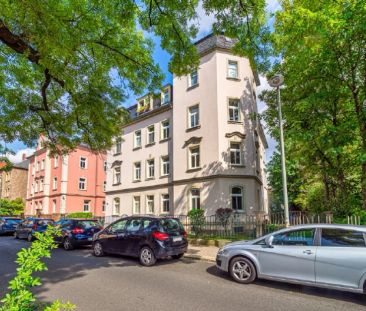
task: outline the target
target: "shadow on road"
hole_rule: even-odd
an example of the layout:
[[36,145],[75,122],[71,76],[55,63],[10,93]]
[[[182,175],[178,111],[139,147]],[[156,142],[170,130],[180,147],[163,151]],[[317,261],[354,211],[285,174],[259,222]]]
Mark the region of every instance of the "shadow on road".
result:
[[[244,289],[246,285],[247,286],[258,286],[265,287],[278,290],[294,292],[304,294],[311,296],[316,296],[329,299],[338,300],[354,303],[362,306],[366,306],[366,295],[359,294],[328,289],[314,287],[301,285],[278,282],[266,280],[257,280],[252,284],[248,285],[240,284],[236,284],[239,286],[243,286]],[[215,266],[211,266],[206,269],[207,273],[208,273],[219,278],[225,279],[230,282],[234,282],[227,273],[221,271]]]

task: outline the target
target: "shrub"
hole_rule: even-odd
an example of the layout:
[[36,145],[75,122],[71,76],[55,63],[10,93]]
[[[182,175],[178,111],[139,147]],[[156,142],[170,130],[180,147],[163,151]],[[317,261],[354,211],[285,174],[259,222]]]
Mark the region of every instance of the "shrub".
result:
[[13,216],[19,215],[23,213],[24,209],[24,201],[20,198],[18,198],[14,200],[2,199],[0,199],[0,215]]
[[67,215],[66,214],[66,218],[93,218],[93,214],[90,212],[74,212],[76,213],[71,213]]
[[224,228],[225,234],[227,231],[227,227],[229,223],[230,218],[233,212],[233,209],[229,208],[220,208],[216,210],[216,217],[217,219]]
[[54,236],[60,234],[60,232],[56,227],[49,226],[47,230],[43,233],[35,233],[37,240],[34,241],[28,249],[23,248],[18,254],[16,262],[18,265],[16,276],[9,282],[9,286],[10,292],[1,300],[0,311],[30,311],[39,310],[48,311],[71,310],[76,307],[69,303],[64,304],[57,300],[51,304],[42,304],[36,301],[36,298],[30,290],[32,287],[41,285],[40,277],[34,277],[32,273],[47,270],[46,264],[40,260],[43,258],[51,258],[51,250],[57,247],[57,245],[54,241]]
[[192,233],[196,236],[199,236],[202,232],[205,221],[204,210],[202,209],[193,209],[189,211],[188,216],[191,222],[191,229]]

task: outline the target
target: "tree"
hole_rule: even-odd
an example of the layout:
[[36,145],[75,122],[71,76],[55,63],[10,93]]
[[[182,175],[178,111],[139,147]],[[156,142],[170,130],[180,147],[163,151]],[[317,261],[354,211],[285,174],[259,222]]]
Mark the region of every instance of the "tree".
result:
[[2,199],[0,199],[0,215],[13,216],[19,215],[23,213],[24,211],[24,203],[22,199],[20,198],[18,198],[14,200]]
[[[105,150],[111,147],[113,137],[120,135],[121,127],[128,119],[128,113],[120,106],[130,91],[139,95],[146,90],[152,91],[160,88],[163,75],[152,59],[153,43],[149,36],[160,36],[162,48],[171,54],[170,70],[177,75],[186,74],[198,66],[198,56],[191,40],[197,33],[197,19],[196,10],[199,0],[144,0],[140,1],[126,0],[101,1],[97,0],[78,0],[70,1],[50,0],[45,2],[33,0],[25,1],[0,0],[0,139],[12,141],[18,138],[30,146],[42,132],[49,138],[47,144],[51,147],[62,146],[67,151],[81,142],[87,142],[92,150]],[[254,59],[260,41],[256,35],[263,32],[265,0],[239,1],[204,0],[203,5],[208,13],[214,13],[218,19],[214,29],[233,37],[238,26],[242,31],[235,50]],[[230,13],[238,13],[238,18]]]

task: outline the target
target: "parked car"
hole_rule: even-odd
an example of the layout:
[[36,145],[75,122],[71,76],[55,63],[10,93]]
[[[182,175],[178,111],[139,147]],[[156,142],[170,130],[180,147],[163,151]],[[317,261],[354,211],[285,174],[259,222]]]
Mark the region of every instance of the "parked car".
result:
[[11,217],[0,217],[0,235],[5,234],[14,233],[17,226],[22,220],[21,218]]
[[317,224],[313,225],[304,225],[286,228],[252,241],[230,243],[219,250],[216,260],[216,264],[219,269],[228,272],[234,281],[245,284],[253,282],[256,278],[273,280],[362,293],[366,291],[366,227],[343,225],[336,225]]
[[65,250],[71,250],[78,246],[85,245],[92,245],[93,235],[98,232],[103,228],[100,223],[96,220],[92,219],[62,219],[54,224],[59,225],[61,229],[61,236],[55,238],[55,241],[63,246]]
[[142,265],[147,266],[151,266],[155,264],[158,259],[170,257],[177,259],[181,258],[187,250],[187,235],[180,221],[174,218],[147,216],[134,216],[120,219],[116,221],[98,233],[94,235],[93,242],[93,252],[95,256],[99,257],[105,254],[117,254],[130,256],[139,258]]
[[17,240],[18,238],[22,239],[26,239],[30,242],[34,239],[35,235],[34,237],[35,232],[40,232],[40,233],[44,232],[47,228],[48,225],[53,225],[54,221],[52,219],[38,218],[28,218],[18,224],[15,231],[14,236]]

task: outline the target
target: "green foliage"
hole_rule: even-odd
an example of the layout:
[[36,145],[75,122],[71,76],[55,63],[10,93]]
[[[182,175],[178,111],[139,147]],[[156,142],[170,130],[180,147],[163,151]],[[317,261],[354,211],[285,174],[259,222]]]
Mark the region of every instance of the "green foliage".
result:
[[[9,288],[10,290],[1,301],[0,311],[28,311],[39,310],[40,305],[33,294],[30,290],[32,287],[41,285],[41,281],[39,277],[34,277],[33,273],[47,270],[45,263],[41,259],[51,257],[51,250],[57,247],[57,245],[54,241],[54,236],[60,234],[57,228],[51,226],[43,233],[35,233],[36,239],[28,249],[23,248],[18,254],[16,262],[18,265],[16,276],[9,283]],[[45,311],[49,311],[70,310],[76,307],[69,303],[64,304],[59,301],[52,302],[54,303],[41,308]]]
[[23,199],[19,198],[18,198],[14,200],[2,199],[0,199],[0,215],[13,216],[19,215],[23,213],[25,207]]
[[66,218],[93,218],[93,214],[90,212],[74,212],[76,213],[71,213],[67,215],[66,214]]
[[[0,173],[3,172],[9,172],[12,168],[12,164],[10,160],[6,157],[0,157],[0,164],[2,163],[6,164],[4,166],[0,167]],[[0,144],[0,154],[2,154],[1,149],[2,149]],[[5,151],[5,150],[6,149],[2,150]]]
[[198,236],[202,234],[203,227],[205,223],[204,209],[193,209],[189,211],[188,216],[190,220],[191,228],[192,233],[196,236]]

